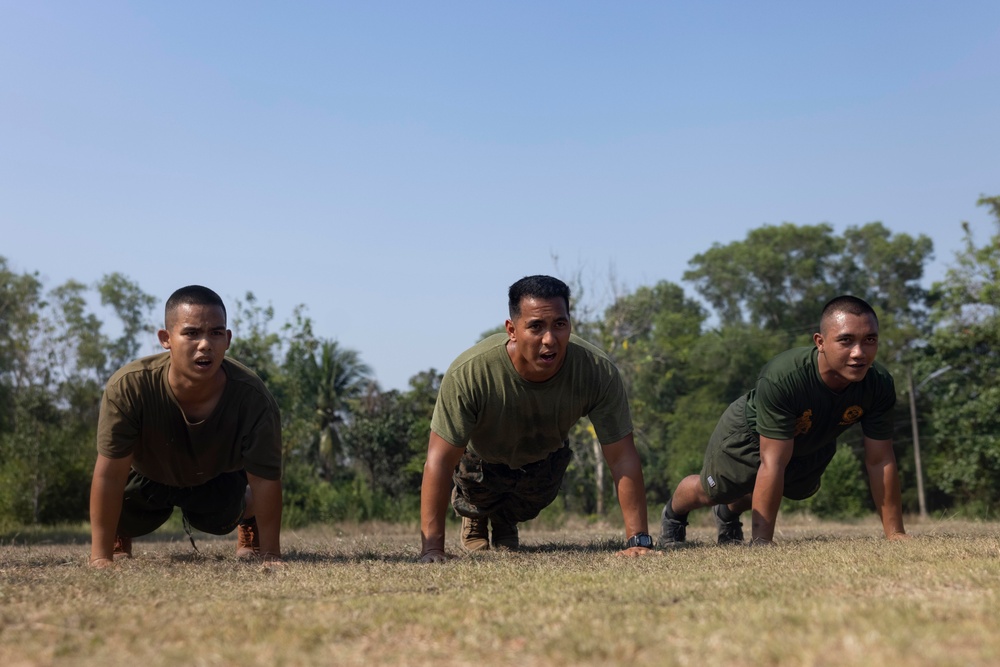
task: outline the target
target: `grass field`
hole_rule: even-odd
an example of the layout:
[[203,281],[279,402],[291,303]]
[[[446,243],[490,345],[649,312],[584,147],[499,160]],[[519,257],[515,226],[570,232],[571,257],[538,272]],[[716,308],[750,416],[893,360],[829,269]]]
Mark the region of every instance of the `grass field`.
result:
[[[452,665],[1000,665],[1000,525],[955,521],[931,521],[908,525],[915,539],[905,543],[885,542],[874,520],[851,525],[779,518],[778,548],[716,547],[706,512],[689,531],[692,547],[639,560],[615,557],[620,535],[615,526],[568,525],[557,530],[523,529],[521,553],[481,553],[438,566],[415,564],[418,540],[416,526],[321,526],[284,533],[287,564],[278,570],[240,564],[232,559],[233,539],[199,536],[197,555],[182,534],[166,532],[135,541],[136,558],[104,572],[87,568],[87,529],[25,533],[0,537],[0,665]],[[454,528],[448,544],[458,550]]]

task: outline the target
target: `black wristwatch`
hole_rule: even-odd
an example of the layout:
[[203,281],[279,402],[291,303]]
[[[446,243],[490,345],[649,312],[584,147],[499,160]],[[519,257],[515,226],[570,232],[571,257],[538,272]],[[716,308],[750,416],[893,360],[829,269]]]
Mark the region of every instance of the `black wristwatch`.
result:
[[654,544],[653,540],[649,534],[642,532],[640,532],[628,539],[626,543],[626,548],[641,547],[649,549],[653,548]]

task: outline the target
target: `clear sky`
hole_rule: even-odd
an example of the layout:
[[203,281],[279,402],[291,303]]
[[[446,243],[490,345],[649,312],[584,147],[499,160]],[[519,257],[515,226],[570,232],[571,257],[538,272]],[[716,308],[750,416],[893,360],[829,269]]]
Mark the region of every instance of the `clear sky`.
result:
[[506,287],[527,273],[582,274],[598,301],[612,277],[629,290],[665,279],[679,284],[692,256],[765,224],[830,222],[836,231],[878,220],[894,231],[932,236],[937,253],[927,281],[939,279],[958,248],[964,219],[982,241],[995,231],[975,199],[1000,192],[1000,3],[995,2],[381,2],[0,2],[0,252],[17,271],[38,271],[49,289],[71,278],[87,283],[120,271],[161,300],[182,284],[205,283],[231,302],[251,290],[284,323],[297,303],[306,303],[318,334],[359,351],[384,388],[405,388],[409,376],[432,367],[443,371],[455,356],[506,317]]

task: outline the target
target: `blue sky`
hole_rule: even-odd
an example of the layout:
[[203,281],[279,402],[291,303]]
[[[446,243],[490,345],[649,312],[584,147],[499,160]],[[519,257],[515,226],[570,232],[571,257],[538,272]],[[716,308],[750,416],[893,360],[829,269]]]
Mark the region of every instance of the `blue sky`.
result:
[[926,281],[939,279],[958,248],[964,219],[982,241],[995,230],[975,199],[1000,192],[1000,2],[686,3],[673,2],[65,3],[0,1],[0,252],[17,271],[38,271],[50,289],[70,278],[89,283],[118,270],[162,301],[181,284],[206,283],[230,302],[251,290],[283,322],[304,302],[319,334],[359,351],[384,388],[405,388],[408,377],[431,366],[441,371],[485,330],[503,322],[507,285],[528,273],[581,274],[595,303],[606,297],[612,282],[629,289],[667,279],[678,283],[692,256],[764,224],[829,222],[837,231],[879,219],[895,232],[930,235],[937,251]]

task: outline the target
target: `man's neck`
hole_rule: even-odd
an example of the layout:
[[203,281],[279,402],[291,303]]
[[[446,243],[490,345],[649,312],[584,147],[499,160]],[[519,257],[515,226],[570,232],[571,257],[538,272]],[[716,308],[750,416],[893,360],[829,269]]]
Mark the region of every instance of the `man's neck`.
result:
[[222,395],[227,381],[226,373],[220,365],[217,373],[201,382],[193,382],[186,378],[174,376],[172,372],[168,372],[168,381],[173,394],[189,422],[194,423],[202,421],[208,417],[214,409]]
[[831,369],[827,363],[823,354],[818,354],[817,366],[820,379],[831,391],[840,394],[853,383],[845,379]]

